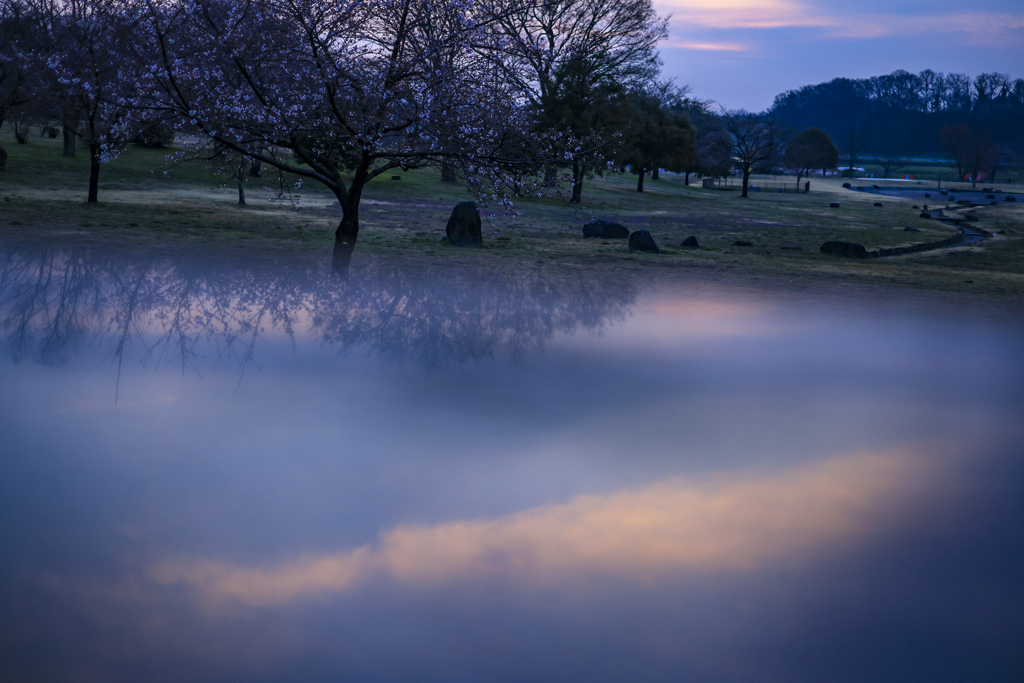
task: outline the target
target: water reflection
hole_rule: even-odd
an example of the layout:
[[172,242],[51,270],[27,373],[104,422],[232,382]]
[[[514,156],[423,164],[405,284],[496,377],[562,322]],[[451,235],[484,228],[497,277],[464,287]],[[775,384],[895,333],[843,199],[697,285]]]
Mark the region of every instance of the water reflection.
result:
[[[522,681],[791,681],[1020,680],[1024,629],[1023,331],[1018,323],[836,307],[829,311],[724,291],[707,296],[639,288],[634,282],[551,273],[388,272],[339,284],[328,272],[276,266],[236,266],[91,250],[0,250],[0,315],[5,349],[0,370],[0,677],[13,680],[198,681]],[[115,406],[110,385],[121,364],[121,397]]]
[[393,267],[367,277],[339,280],[322,271],[268,266],[218,267],[193,259],[170,260],[153,255],[82,248],[43,248],[0,251],[0,325],[6,346],[16,361],[28,357],[45,364],[61,364],[81,345],[99,340],[113,342],[113,355],[120,361],[133,340],[146,349],[142,359],[193,367],[204,343],[214,346],[216,360],[233,359],[244,365],[252,361],[255,348],[267,334],[282,334],[293,340],[298,326],[306,336],[348,352],[358,349],[390,361],[411,361],[429,367],[493,357],[496,352],[518,357],[525,349],[542,347],[555,333],[579,330],[598,331],[610,322],[620,321],[638,293],[629,280],[555,276],[538,271],[443,272],[428,276]]

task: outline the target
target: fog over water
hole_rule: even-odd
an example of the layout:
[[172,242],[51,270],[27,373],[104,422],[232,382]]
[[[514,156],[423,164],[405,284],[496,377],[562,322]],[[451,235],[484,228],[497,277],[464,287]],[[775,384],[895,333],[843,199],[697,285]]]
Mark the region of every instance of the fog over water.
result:
[[6,680],[163,681],[624,681],[1019,681],[1024,673],[1024,426],[1024,330],[1019,321],[905,312],[892,307],[818,306],[746,291],[656,287],[607,273],[410,271],[397,267],[337,280],[326,269],[223,264],[115,251],[0,246],[0,677]]

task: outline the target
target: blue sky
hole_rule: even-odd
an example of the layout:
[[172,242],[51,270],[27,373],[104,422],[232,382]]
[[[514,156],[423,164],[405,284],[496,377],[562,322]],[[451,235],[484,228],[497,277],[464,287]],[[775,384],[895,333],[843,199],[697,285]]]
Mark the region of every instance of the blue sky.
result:
[[888,73],[900,68],[915,72],[928,68],[938,71],[975,74],[996,71],[1024,78],[1024,2],[1020,0],[982,0],[969,3],[941,0],[827,2],[823,0],[655,0],[660,15],[672,14],[669,38],[661,47],[665,75],[692,86],[694,96],[713,99],[728,108],[765,109],[779,92],[843,76],[859,78]]

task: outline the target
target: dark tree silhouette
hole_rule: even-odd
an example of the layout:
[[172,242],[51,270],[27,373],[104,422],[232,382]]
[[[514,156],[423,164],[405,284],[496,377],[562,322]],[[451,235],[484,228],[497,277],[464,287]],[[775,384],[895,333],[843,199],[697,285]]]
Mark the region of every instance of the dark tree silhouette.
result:
[[813,170],[822,170],[823,174],[828,169],[838,166],[839,152],[829,135],[820,129],[812,128],[797,133],[786,146],[783,162],[786,167],[794,171],[797,177],[797,184]]
[[722,120],[732,139],[732,149],[735,162],[742,174],[742,197],[747,198],[750,174],[757,168],[768,166],[778,160],[784,146],[784,131],[773,116],[769,114],[754,114],[741,110],[723,112]]

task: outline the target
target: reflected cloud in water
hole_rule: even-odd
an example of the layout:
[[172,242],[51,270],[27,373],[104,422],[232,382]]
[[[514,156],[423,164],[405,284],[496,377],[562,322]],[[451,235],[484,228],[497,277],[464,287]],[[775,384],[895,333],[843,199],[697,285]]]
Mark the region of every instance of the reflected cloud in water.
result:
[[703,681],[1016,681],[1024,669],[1024,532],[1022,329],[1016,321],[984,321],[837,307],[828,312],[725,290],[699,296],[680,290],[646,290],[630,280],[556,272],[388,271],[340,282],[327,272],[280,266],[232,266],[94,250],[0,249],[0,326],[6,353],[0,364],[0,676],[12,680]]

